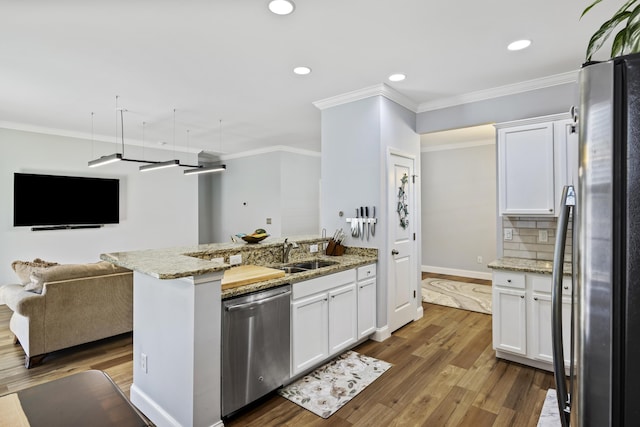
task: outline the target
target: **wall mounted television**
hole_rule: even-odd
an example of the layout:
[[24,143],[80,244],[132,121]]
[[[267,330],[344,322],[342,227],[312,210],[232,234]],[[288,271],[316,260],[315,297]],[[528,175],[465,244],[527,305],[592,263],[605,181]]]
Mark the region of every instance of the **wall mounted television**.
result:
[[32,229],[51,229],[96,227],[106,224],[119,224],[119,180],[101,178],[36,174],[14,173],[14,226],[46,226]]

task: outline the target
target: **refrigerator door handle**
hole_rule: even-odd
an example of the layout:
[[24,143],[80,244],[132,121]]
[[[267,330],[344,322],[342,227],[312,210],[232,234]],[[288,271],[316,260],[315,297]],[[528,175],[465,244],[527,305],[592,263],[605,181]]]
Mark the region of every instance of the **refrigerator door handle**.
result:
[[566,240],[567,229],[572,207],[575,207],[575,191],[573,186],[565,186],[563,190],[560,206],[560,214],[558,218],[557,231],[554,253],[552,277],[552,341],[554,372],[558,405],[562,427],[568,427],[570,415],[570,397],[567,390],[564,361],[562,315],[562,290],[563,268]]

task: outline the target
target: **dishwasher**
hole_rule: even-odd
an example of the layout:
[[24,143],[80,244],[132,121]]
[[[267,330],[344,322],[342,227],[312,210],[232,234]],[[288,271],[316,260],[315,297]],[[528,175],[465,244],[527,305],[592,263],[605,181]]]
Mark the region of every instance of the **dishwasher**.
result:
[[222,301],[222,415],[227,416],[248,404],[262,397],[281,386],[290,378],[290,305],[291,285],[286,285]]

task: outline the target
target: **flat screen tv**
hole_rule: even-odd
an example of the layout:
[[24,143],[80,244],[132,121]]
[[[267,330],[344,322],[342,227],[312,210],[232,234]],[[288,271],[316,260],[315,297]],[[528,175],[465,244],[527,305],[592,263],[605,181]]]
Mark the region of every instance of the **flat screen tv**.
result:
[[14,173],[14,226],[89,226],[119,223],[119,179],[113,179],[18,173]]

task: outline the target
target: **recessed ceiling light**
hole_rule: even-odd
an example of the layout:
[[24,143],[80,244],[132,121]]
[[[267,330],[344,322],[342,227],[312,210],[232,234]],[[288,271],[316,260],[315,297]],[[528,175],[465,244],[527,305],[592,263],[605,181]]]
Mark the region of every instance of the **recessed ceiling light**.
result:
[[396,73],[389,76],[388,79],[393,82],[398,82],[402,81],[406,79],[406,75],[401,73]]
[[518,40],[513,42],[508,45],[507,49],[511,51],[515,51],[524,49],[530,46],[531,45],[531,41],[526,39],[521,39],[523,40]]
[[311,68],[304,66],[298,66],[299,67],[295,67],[293,70],[294,73],[300,75],[307,75],[311,73]]
[[295,5],[292,0],[271,0],[268,6],[270,11],[275,14],[282,15],[287,15],[292,13],[295,9]]

